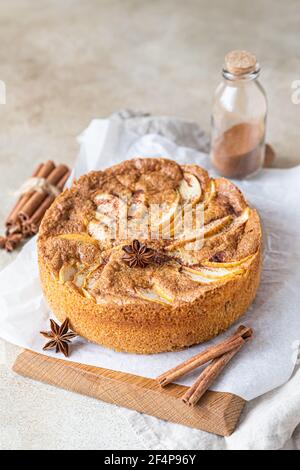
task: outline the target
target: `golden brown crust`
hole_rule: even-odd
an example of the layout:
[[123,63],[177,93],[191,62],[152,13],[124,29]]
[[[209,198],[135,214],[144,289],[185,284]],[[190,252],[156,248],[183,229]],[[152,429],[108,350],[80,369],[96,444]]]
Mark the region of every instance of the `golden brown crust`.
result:
[[115,304],[99,305],[92,303],[77,292],[69,285],[60,285],[52,276],[45,264],[40,264],[40,271],[44,292],[50,306],[58,319],[62,322],[67,316],[71,321],[72,329],[82,336],[91,341],[116,350],[135,353],[148,354],[176,350],[206,341],[224,331],[244,313],[254,299],[259,282],[261,267],[261,260],[259,252],[245,276],[230,280],[218,288],[216,292],[210,290],[191,304],[183,304],[178,308],[171,309],[147,301],[121,306]]
[[[259,282],[261,267],[261,228],[257,211],[249,209],[243,195],[231,182],[222,178],[212,181],[205,170],[195,165],[180,166],[173,161],[161,159],[136,159],[122,163],[102,172],[93,172],[83,176],[68,190],[58,197],[45,216],[40,230],[38,247],[40,272],[44,293],[55,315],[62,321],[68,317],[74,331],[92,341],[117,350],[144,354],[178,349],[208,340],[227,328],[242,315],[254,299]],[[147,245],[170,256],[170,260],[162,265],[152,264],[144,268],[130,268],[122,261],[124,240],[108,238],[97,240],[98,223],[103,230],[103,221],[124,199],[133,205],[137,219],[143,212],[144,206],[160,203],[166,212],[173,208],[178,198],[178,189],[187,173],[196,177],[201,186],[198,203],[204,208],[204,228],[207,232],[202,246],[194,248],[185,243],[181,246],[173,248],[179,240],[167,240],[162,237],[157,240],[146,239]],[[112,209],[107,214],[103,199],[106,205],[109,196]],[[130,243],[131,236],[125,242]]]

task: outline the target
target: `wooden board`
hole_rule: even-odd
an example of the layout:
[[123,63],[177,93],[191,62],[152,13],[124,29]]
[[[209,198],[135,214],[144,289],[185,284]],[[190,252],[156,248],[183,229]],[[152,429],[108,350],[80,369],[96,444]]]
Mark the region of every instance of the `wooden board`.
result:
[[25,350],[16,359],[13,369],[18,374],[107,402],[131,409],[172,422],[181,424],[223,436],[227,436],[234,432],[245,403],[243,399],[233,394],[220,392],[207,392],[195,407],[188,407],[180,399],[187,387],[175,384],[171,384],[163,389],[154,380],[134,375],[57,359]]

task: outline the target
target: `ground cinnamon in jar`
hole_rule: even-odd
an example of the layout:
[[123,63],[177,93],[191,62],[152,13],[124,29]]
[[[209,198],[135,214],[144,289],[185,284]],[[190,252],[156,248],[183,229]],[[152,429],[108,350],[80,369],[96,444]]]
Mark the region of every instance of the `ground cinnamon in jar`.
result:
[[213,165],[220,174],[226,177],[232,177],[241,178],[254,173],[260,168],[264,160],[264,130],[261,125],[244,122],[233,126],[227,130],[212,143],[211,156]]
[[223,176],[237,178],[242,178],[257,172],[264,165],[265,143],[265,132],[267,108],[267,103],[265,93],[257,79],[259,75],[260,68],[255,56],[247,51],[232,51],[226,55],[222,81],[217,88],[215,93],[212,117],[211,148],[211,160],[217,172]]

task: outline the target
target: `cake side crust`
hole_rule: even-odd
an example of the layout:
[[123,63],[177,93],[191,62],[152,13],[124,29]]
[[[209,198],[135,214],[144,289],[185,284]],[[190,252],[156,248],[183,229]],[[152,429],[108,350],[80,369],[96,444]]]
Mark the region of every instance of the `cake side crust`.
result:
[[[131,306],[98,305],[83,297],[71,285],[58,283],[43,260],[39,258],[39,267],[42,284],[45,295],[50,307],[61,322],[67,317],[73,330],[86,339],[117,351],[142,354],[150,354],[177,350],[207,341],[229,328],[236,320],[242,316],[251,304],[256,294],[260,279],[261,269],[261,254],[259,250],[243,275],[225,282],[191,304],[187,303],[176,309],[176,323],[170,319],[174,318],[171,308],[145,302],[144,308]],[[143,313],[145,309],[151,309],[155,321],[151,323],[143,323]],[[111,316],[116,317],[116,321],[111,321]]]

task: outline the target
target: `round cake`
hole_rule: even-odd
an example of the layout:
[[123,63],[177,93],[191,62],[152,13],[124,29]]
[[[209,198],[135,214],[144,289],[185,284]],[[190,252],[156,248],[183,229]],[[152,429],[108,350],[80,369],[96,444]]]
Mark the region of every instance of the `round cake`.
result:
[[241,192],[233,183],[223,178],[212,179],[204,169],[196,165],[180,165],[169,159],[139,158],[123,162],[103,171],[95,171],[81,177],[71,187],[58,196],[44,217],[39,231],[38,254],[42,286],[49,306],[60,321],[68,317],[73,331],[91,341],[118,351],[147,354],[176,350],[206,341],[224,331],[244,313],[254,299],[259,283],[261,267],[261,227],[259,217],[255,209],[249,207]]

